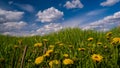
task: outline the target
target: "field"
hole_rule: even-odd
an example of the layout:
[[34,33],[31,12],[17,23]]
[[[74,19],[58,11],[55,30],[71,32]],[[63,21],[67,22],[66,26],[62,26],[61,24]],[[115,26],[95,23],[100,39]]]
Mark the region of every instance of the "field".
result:
[[100,32],[89,30],[82,31],[81,29],[77,28],[72,28],[64,29],[56,33],[52,33],[44,36],[23,37],[18,37],[6,36],[0,35],[0,68],[120,68],[120,27],[118,27],[106,32]]

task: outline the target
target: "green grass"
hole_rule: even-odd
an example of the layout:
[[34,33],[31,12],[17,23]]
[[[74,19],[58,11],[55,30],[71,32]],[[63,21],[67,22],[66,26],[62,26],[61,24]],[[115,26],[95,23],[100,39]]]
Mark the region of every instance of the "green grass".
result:
[[[110,32],[112,32],[112,34],[110,37],[110,39],[107,39],[106,36],[107,32],[99,32],[90,30],[86,30],[84,31],[78,28],[70,28],[64,29],[56,33],[52,33],[44,36],[40,36],[24,37],[17,37],[0,35],[0,68],[20,68],[20,66],[24,49],[25,46],[28,46],[25,57],[23,65],[24,68],[49,68],[49,62],[52,60],[58,60],[59,62],[60,63],[56,66],[57,65],[53,65],[53,68],[119,68],[120,62],[120,54],[119,56],[120,49],[120,45],[119,43],[115,44],[111,44],[113,38],[118,37],[120,38],[120,26],[109,31]],[[54,49],[52,49],[53,51],[50,55],[49,57],[44,57],[44,61],[41,63],[37,65],[34,63],[36,58],[45,54],[45,53],[42,52],[45,51],[50,50],[50,45],[54,45]],[[74,61],[74,63],[69,65],[64,65],[63,62],[64,58],[65,60],[64,54],[68,54],[70,56],[66,57]],[[99,54],[104,58],[100,61],[102,62],[94,62],[91,57],[94,54]],[[40,43],[44,44],[40,47],[34,47],[35,42],[36,43]],[[82,51],[78,51],[78,48],[83,48],[86,49]],[[90,38],[91,36],[93,39],[93,41],[89,41],[86,39]],[[96,44],[99,42],[103,43],[100,45]],[[44,41],[44,39],[46,39],[49,41]],[[17,41],[21,41],[21,43],[20,43]]]

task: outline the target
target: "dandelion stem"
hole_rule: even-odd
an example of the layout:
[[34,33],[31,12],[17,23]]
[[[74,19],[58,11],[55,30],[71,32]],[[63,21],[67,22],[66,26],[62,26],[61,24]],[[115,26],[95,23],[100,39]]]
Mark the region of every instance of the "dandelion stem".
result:
[[27,48],[29,47],[25,46],[23,54],[21,63],[20,68],[23,68],[23,65],[25,57],[27,50]]

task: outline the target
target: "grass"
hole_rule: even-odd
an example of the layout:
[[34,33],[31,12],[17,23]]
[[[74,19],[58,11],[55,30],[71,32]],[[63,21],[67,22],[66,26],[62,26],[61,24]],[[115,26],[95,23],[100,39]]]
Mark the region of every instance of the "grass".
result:
[[[0,35],[0,68],[20,68],[23,53],[25,46],[28,46],[25,57],[23,65],[24,68],[119,68],[120,62],[120,53],[119,55],[120,49],[120,40],[112,44],[110,44],[114,41],[111,39],[118,37],[116,38],[120,38],[120,27],[118,27],[113,29],[108,32],[99,32],[90,30],[86,30],[84,31],[78,28],[72,28],[64,29],[56,33],[52,33],[44,36],[40,36],[24,37],[17,37]],[[43,56],[43,60],[41,60],[37,61],[39,62],[37,65],[35,62],[36,58]],[[62,62],[66,59],[69,59],[73,62],[69,63],[71,61],[65,62],[68,63],[67,65]],[[98,57],[93,59],[92,57],[94,54],[98,55]],[[88,38],[93,38],[93,40],[89,41],[88,42]],[[57,60],[58,62],[51,62],[52,60]],[[106,34],[110,33],[111,32],[110,36],[106,36]],[[41,43],[36,46],[33,46],[37,43]],[[53,50],[49,53],[47,53],[50,50]],[[67,56],[63,56],[66,54],[67,54]],[[52,64],[50,66],[50,61]],[[102,58],[99,57],[102,56]],[[40,63],[39,61],[40,61],[42,62]],[[100,60],[95,60],[98,59]],[[46,52],[47,54],[46,56]],[[99,43],[101,44],[98,44]]]

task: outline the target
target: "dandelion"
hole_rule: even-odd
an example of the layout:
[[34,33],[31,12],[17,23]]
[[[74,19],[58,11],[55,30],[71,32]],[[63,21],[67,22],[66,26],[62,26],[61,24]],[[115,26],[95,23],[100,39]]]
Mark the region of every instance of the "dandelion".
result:
[[54,47],[54,45],[50,45],[49,48],[53,49]]
[[92,41],[94,39],[92,37],[87,39],[88,41]]
[[44,42],[48,42],[48,40],[47,39],[43,39]]
[[42,43],[38,43],[34,44],[34,47],[41,47],[42,45]]
[[103,59],[103,57],[101,55],[97,54],[93,54],[92,57],[91,57],[93,61],[97,62],[101,62]]
[[67,54],[63,54],[63,56],[67,58],[69,55]]
[[59,46],[63,46],[65,44],[61,43],[60,42]]
[[102,43],[100,42],[98,42],[97,45],[102,45]]
[[107,36],[111,36],[112,34],[112,32],[109,32],[105,35]]
[[75,62],[73,60],[69,59],[64,59],[63,62],[64,66],[65,65],[73,64]]
[[85,48],[78,48],[78,51],[85,51]]
[[118,38],[113,38],[112,40],[112,44],[113,43],[115,44],[120,43],[120,38],[116,37]]
[[35,64],[37,64],[37,65],[43,62],[44,58],[44,56],[40,56],[35,59]]
[[45,55],[43,55],[49,57],[50,55],[53,51],[54,50],[49,50],[47,51],[46,51]]
[[50,68],[54,67],[52,66],[54,65],[58,65],[59,63],[59,61],[57,60],[53,60],[49,62],[49,64]]

